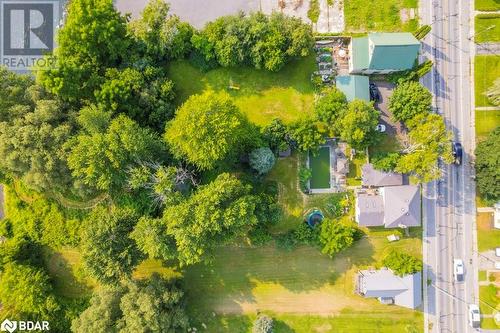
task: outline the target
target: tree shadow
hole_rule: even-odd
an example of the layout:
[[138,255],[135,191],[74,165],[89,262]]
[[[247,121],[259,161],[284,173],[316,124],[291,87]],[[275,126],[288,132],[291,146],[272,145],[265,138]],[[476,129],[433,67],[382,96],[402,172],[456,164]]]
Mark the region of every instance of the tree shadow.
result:
[[295,333],[296,331],[289,326],[284,322],[280,320],[274,320],[274,331],[278,333]]

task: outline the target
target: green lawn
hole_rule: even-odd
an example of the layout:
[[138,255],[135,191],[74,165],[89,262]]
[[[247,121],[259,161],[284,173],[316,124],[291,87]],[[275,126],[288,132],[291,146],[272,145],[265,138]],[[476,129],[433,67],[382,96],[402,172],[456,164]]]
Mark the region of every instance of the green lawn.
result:
[[480,310],[481,314],[492,314],[495,310],[500,310],[500,298],[496,295],[499,291],[497,287],[492,284],[485,286],[479,286]]
[[500,42],[500,14],[490,13],[492,14],[482,14],[476,15],[475,20],[475,42],[479,43],[490,42]]
[[399,142],[395,136],[389,135],[387,133],[383,133],[382,132],[380,141],[376,144],[370,147],[369,148],[369,152],[370,156],[374,156],[372,155],[377,154],[396,152],[398,152],[401,150],[401,146]]
[[500,77],[500,57],[492,55],[480,55],[475,57],[475,100],[476,106],[493,106],[488,100],[485,93],[489,87],[493,84],[494,80]]
[[352,186],[356,186],[361,185],[361,181],[362,171],[361,169],[363,165],[367,162],[365,154],[361,152],[357,152],[355,156],[351,161],[350,159],[349,169],[349,173],[347,177],[347,185]]
[[487,272],[485,271],[479,271],[478,274],[478,281],[486,281],[487,279]]
[[499,245],[500,235],[500,230],[492,228],[493,220],[493,213],[477,213],[477,222],[478,244],[478,248],[480,252],[491,250],[495,248]]
[[481,11],[495,11],[500,10],[500,0],[475,0],[475,9]]
[[394,247],[411,253],[421,253],[420,232],[417,228],[412,234],[415,238],[407,238],[395,243],[389,243],[385,237],[394,231],[385,230],[367,231],[370,237],[361,239],[351,248],[331,259],[312,247],[301,247],[292,251],[281,250],[271,246],[255,248],[245,247],[220,247],[212,264],[203,264],[187,267],[185,275],[185,283],[187,290],[189,312],[197,324],[206,323],[210,332],[249,332],[256,310],[270,312],[279,322],[277,332],[358,332],[362,329],[377,328],[376,332],[388,332],[392,330],[404,332],[406,325],[414,326],[419,332],[423,330],[422,313],[395,306],[386,306],[373,299],[366,299],[353,294],[354,276],[359,267],[374,266]]
[[[227,91],[234,99],[235,103],[248,117],[253,122],[260,125],[269,123],[272,119],[278,117],[287,123],[289,123],[306,115],[312,113],[314,97],[314,89],[310,81],[310,75],[317,69],[314,56],[309,57],[293,61],[277,73],[245,67],[231,68],[220,68],[204,73],[195,68],[187,61],[178,61],[171,63],[168,69],[169,76],[175,84],[178,105],[185,101],[189,96],[210,89],[217,91]],[[239,87],[239,90],[229,89],[229,84]]]
[[476,110],[475,115],[476,141],[479,142],[485,140],[490,132],[494,130],[496,127],[500,126],[500,110]]
[[311,189],[323,189],[330,188],[330,181],[331,177],[330,170],[330,147],[320,147],[316,155],[311,152],[309,154],[309,158],[310,168],[312,173],[312,177],[310,181],[310,185]]
[[418,25],[418,17],[403,24],[400,17],[400,10],[404,8],[417,8],[418,4],[418,0],[344,0],[344,12],[346,24],[346,31],[351,32],[374,31],[412,31],[416,29]]

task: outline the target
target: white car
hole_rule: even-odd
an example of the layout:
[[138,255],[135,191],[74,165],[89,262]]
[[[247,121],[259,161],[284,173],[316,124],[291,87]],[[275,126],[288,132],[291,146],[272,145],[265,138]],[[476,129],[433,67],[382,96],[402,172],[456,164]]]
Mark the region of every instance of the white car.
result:
[[379,124],[378,126],[377,124],[376,131],[383,133],[386,131],[386,126],[383,124]]
[[495,255],[498,257],[500,257],[500,247],[496,247],[495,251]]
[[494,228],[499,229],[500,229],[500,202],[497,202],[494,207]]
[[480,326],[480,314],[479,307],[475,304],[470,304],[469,306],[469,310],[468,317],[469,325],[474,328],[479,328]]
[[453,272],[455,280],[455,281],[459,282],[463,281],[464,273],[464,268],[463,261],[460,259],[454,259],[453,262]]

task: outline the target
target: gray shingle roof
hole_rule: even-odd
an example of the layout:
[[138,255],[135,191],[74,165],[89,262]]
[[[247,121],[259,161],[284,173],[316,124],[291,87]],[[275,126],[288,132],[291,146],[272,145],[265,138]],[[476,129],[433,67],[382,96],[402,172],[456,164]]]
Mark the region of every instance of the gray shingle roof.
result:
[[418,186],[412,185],[406,185],[402,186],[395,186],[385,187],[379,190],[383,196],[384,206],[384,222],[386,228],[392,228],[397,227],[400,225],[404,225],[409,227],[414,226],[419,226],[421,223],[421,207],[420,190]]
[[382,196],[378,195],[362,193],[357,193],[356,210],[356,219],[360,226],[382,226],[384,223],[384,204]]
[[401,174],[389,172],[389,173],[384,172],[374,169],[372,164],[366,163],[368,164],[363,165],[362,170],[362,185],[368,187],[373,187],[392,186],[403,185],[403,178]]
[[411,275],[406,275],[402,277],[397,276],[390,269],[384,269],[380,270],[363,270],[358,273],[358,289],[361,294],[366,297],[377,298],[393,298],[395,304],[405,307],[413,309],[417,308],[422,303],[421,283],[422,285],[421,275],[421,271]]

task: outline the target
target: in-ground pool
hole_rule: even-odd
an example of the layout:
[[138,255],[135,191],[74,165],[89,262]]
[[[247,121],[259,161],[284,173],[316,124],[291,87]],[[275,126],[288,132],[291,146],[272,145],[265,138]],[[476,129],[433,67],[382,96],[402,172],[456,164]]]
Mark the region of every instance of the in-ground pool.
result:
[[331,178],[330,171],[330,146],[324,146],[320,147],[316,154],[309,152],[309,166],[312,173],[312,177],[310,181],[310,189],[328,189],[331,187],[330,182]]

